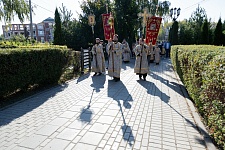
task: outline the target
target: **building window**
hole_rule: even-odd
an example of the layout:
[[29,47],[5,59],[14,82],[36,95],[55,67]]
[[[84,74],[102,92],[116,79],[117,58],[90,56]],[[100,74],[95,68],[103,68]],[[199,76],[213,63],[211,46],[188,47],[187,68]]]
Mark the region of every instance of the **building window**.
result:
[[15,35],[18,35],[18,32],[14,32]]
[[44,31],[40,30],[38,31],[38,35],[44,35]]
[[12,34],[8,33],[8,37],[12,36],[10,35]]
[[38,29],[43,29],[43,25],[38,25]]
[[20,30],[24,30],[24,26],[22,25],[20,25]]
[[14,25],[14,30],[18,30],[18,25]]
[[52,28],[53,27],[53,23],[49,23],[49,27]]

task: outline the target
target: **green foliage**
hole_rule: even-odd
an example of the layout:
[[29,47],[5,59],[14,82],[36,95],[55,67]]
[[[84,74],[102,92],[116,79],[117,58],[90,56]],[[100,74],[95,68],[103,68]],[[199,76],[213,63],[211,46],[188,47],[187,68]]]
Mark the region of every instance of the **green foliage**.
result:
[[54,45],[62,45],[62,33],[61,24],[61,20],[60,15],[57,8],[56,7],[55,14],[55,20],[54,35],[54,43],[53,41]]
[[209,44],[209,25],[207,20],[206,18],[201,28],[201,44]]
[[[0,76],[0,97],[5,97],[15,92],[23,90],[24,91],[28,90],[33,85],[43,86],[57,83],[61,78],[63,74],[69,74],[65,73],[65,69],[72,66],[73,72],[78,72],[79,66],[79,59],[78,54],[75,60],[70,55],[70,50],[65,47],[53,46],[48,48],[42,47],[31,47],[27,48],[7,49],[0,49],[0,71],[1,69]],[[71,59],[74,62],[71,65]]]
[[119,40],[121,41],[126,38],[130,45],[134,40],[135,42],[135,35],[138,27],[136,23],[138,18],[137,14],[139,13],[138,4],[137,6],[135,0],[126,1],[122,0],[115,0],[115,5],[114,9],[115,13],[115,28],[116,32],[119,36]]
[[26,19],[24,18],[30,18],[28,17],[29,11],[29,5],[27,1],[25,0],[1,0],[0,3],[0,20],[4,19],[7,22],[11,22],[11,20],[13,20],[15,15],[17,15],[20,21],[22,22]]
[[177,45],[178,43],[178,23],[179,22],[175,21],[174,22],[171,29],[169,30],[171,30],[170,33],[172,35],[169,35],[170,39],[168,40],[170,41],[172,45]]
[[209,133],[213,136],[219,147],[225,149],[225,115],[224,117],[225,111],[225,58],[225,48],[216,46],[202,45],[196,46],[192,45],[186,46],[180,45],[182,46],[173,46],[171,56],[173,65],[187,89],[190,96],[194,101],[197,107],[205,122],[209,129]]
[[[165,0],[164,1],[152,0],[154,1],[144,0],[137,0],[133,1],[142,9],[144,8],[148,8],[150,13],[155,16],[155,15],[162,16],[167,15],[169,12],[169,8],[171,4],[170,2]],[[120,0],[121,2],[124,0]],[[139,12],[141,11],[140,9]]]
[[207,17],[205,9],[200,7],[199,5],[196,9],[197,10],[193,12],[190,19],[189,18],[189,22],[190,24],[192,29],[194,30],[193,35],[194,41],[196,41],[196,44],[200,44],[201,42],[201,28],[204,21]]
[[214,38],[213,43],[214,45],[218,45],[218,46],[223,44],[223,40],[222,25],[221,18],[220,18],[216,26],[216,28],[214,32]]
[[183,20],[185,21],[179,22],[180,29],[179,40],[179,44],[185,45],[194,44],[195,42],[193,38],[193,32],[194,32],[189,23],[187,20]]

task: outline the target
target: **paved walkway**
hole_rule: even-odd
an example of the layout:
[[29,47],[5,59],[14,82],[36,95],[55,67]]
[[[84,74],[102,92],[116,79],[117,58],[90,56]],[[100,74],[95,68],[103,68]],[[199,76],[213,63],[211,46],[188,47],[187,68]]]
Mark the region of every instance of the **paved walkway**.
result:
[[15,104],[0,111],[0,149],[26,150],[29,149],[46,149],[59,150],[64,149],[68,150],[72,149],[77,150],[128,149],[143,150],[147,149],[151,150],[156,149],[191,149],[202,150],[207,148],[203,137],[199,132],[199,128],[196,127],[196,122],[188,104],[186,96],[182,92],[182,86],[173,70],[169,59],[163,59],[160,65],[150,64],[151,74],[147,76],[147,81],[139,81],[137,76],[133,73],[134,60],[127,64],[123,64],[121,75],[121,82],[114,82],[108,75],[92,77],[93,73],[84,76],[65,85],[59,86],[35,95],[26,99],[19,103]]

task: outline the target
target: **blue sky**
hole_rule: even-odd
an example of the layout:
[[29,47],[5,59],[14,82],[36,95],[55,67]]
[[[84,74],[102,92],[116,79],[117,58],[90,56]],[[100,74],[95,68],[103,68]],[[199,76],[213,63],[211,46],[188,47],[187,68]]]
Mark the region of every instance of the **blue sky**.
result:
[[[217,22],[220,16],[221,16],[223,22],[225,19],[225,9],[224,11],[225,1],[223,0],[169,0],[171,3],[171,7],[181,8],[181,14],[178,19],[179,20],[187,19],[190,18],[191,14],[195,11],[198,5],[206,10],[207,16],[213,20],[211,21],[213,21]],[[80,0],[31,0],[32,4],[36,6],[36,8],[34,8],[33,21],[34,23],[38,23],[47,18],[50,17],[54,18],[54,12],[56,7],[61,7],[63,2],[67,9],[72,11],[73,15],[73,18],[77,18],[77,13],[81,12],[79,1],[80,3]],[[18,19],[15,17],[14,21],[11,22],[13,23],[20,23]],[[0,24],[1,28],[4,23],[4,21],[1,21]],[[29,23],[28,19],[23,23]],[[2,27],[0,30],[0,34],[2,34]]]

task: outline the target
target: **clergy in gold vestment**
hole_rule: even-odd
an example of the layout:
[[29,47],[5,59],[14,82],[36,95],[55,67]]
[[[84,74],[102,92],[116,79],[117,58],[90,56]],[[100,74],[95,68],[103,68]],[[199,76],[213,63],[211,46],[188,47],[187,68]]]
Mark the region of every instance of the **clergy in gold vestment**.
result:
[[118,42],[118,36],[116,33],[113,38],[113,42],[112,44],[108,46],[109,63],[108,70],[108,75],[112,77],[113,77],[116,82],[119,81],[120,81],[120,75],[122,64],[122,47],[121,43]]
[[149,72],[149,68],[147,58],[147,56],[149,48],[148,46],[144,44],[144,42],[141,37],[139,40],[139,44],[135,47],[134,51],[136,56],[135,66],[134,69],[134,74],[135,72],[138,76],[139,74],[139,79],[142,80],[142,75],[143,77],[143,79],[146,80],[146,77]]
[[100,74],[101,76],[102,72],[105,72],[105,60],[103,51],[103,47],[100,43],[100,39],[98,38],[96,38],[96,43],[92,48],[93,59],[92,66],[92,72],[95,72],[94,76],[97,75],[97,72],[99,76]]
[[123,49],[123,61],[125,62],[129,62],[130,60],[130,51],[131,53],[129,46],[130,45],[126,42],[125,38],[122,43]]

